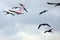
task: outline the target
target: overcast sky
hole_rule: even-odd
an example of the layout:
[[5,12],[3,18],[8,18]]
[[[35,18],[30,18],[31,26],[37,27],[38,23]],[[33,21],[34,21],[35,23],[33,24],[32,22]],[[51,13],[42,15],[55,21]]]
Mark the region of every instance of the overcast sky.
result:
[[[55,7],[47,4],[46,2],[60,2],[60,0],[0,0],[0,40],[60,40],[60,6]],[[25,10],[23,15],[16,15],[15,13],[15,16],[9,15],[4,15],[7,14],[1,11],[6,11],[4,10],[9,11],[7,10],[13,8],[11,7],[19,6],[18,3],[23,3],[28,11],[28,13],[25,12]],[[44,33],[44,31],[50,29],[46,26],[42,26],[41,29],[38,30],[38,25],[42,23],[46,23],[50,24],[53,29],[53,32],[51,33]],[[38,14],[42,11],[44,10],[49,10],[49,11],[41,15]]]

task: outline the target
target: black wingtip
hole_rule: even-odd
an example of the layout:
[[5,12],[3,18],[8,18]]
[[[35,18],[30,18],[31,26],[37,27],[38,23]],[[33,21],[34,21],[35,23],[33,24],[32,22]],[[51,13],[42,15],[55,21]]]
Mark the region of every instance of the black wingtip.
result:
[[39,28],[38,29],[39,31]]
[[47,4],[50,4],[48,1]]
[[46,33],[46,32],[47,31],[43,32]]
[[41,13],[38,14],[41,15]]
[[21,3],[17,3],[21,6],[23,6],[23,4]]

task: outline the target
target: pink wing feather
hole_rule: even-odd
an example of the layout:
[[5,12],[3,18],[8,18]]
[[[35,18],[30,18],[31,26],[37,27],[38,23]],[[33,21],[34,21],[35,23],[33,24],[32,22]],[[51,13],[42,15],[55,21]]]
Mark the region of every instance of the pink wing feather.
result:
[[19,9],[19,13],[22,13],[23,11],[23,7],[20,7]]

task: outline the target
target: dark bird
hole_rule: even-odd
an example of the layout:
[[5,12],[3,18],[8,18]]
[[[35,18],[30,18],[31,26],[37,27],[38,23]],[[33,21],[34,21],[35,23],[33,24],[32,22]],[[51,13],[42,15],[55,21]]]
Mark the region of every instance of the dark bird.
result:
[[52,5],[54,5],[58,3],[53,3],[47,2],[47,4]]
[[58,6],[60,6],[60,3],[53,3],[47,2],[47,4],[51,5],[55,5],[55,7]]
[[49,10],[45,10],[41,12],[38,14],[40,15],[48,11]]
[[41,24],[38,26],[38,30],[41,26],[46,26],[51,27],[49,24],[45,23]]
[[44,33],[48,32],[52,32],[52,29],[50,29],[44,32]]
[[57,7],[55,6],[60,6],[60,3],[58,3],[54,6]]
[[15,16],[15,15],[7,11],[2,11],[8,13],[5,15],[10,14],[14,16]]
[[25,13],[21,13],[13,10],[8,10],[11,12],[18,14],[23,14]]
[[22,6],[25,11],[28,12],[26,8],[25,8],[23,4],[18,4],[21,6]]

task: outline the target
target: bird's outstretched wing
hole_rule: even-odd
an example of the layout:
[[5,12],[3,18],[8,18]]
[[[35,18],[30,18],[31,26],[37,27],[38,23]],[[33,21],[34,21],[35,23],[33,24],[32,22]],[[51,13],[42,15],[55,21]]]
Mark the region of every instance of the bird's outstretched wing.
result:
[[8,11],[13,12],[17,14],[23,14],[25,13],[20,13],[16,11],[12,10],[10,10]]
[[22,6],[25,11],[28,12],[27,10],[21,2],[19,5]]
[[58,3],[54,6],[57,7],[55,6],[60,6],[60,3]]
[[41,23],[38,27],[38,30],[41,26]]
[[48,32],[52,32],[52,29],[50,29],[44,32],[44,33]]
[[24,7],[23,7],[26,12],[28,12],[26,8]]
[[43,32],[46,33],[48,31]]
[[8,13],[5,15],[10,14],[13,16],[15,16],[15,15],[7,11],[2,11]]
[[60,6],[60,3],[53,3],[47,2],[47,4],[51,5],[55,5],[55,7],[58,6]]
[[47,4],[52,5],[54,5],[58,3],[53,3],[47,2]]
[[41,26],[45,26],[45,25],[49,27],[51,27],[49,24],[45,23],[41,24],[38,26],[38,30]]
[[40,15],[48,11],[49,10],[45,10],[41,12],[38,14]]
[[13,10],[8,10],[11,12],[17,13],[17,12]]
[[16,16],[14,14],[10,13],[11,15]]
[[12,7],[12,9],[21,8],[19,7]]
[[47,25],[48,27],[52,27],[48,24],[44,24]]

